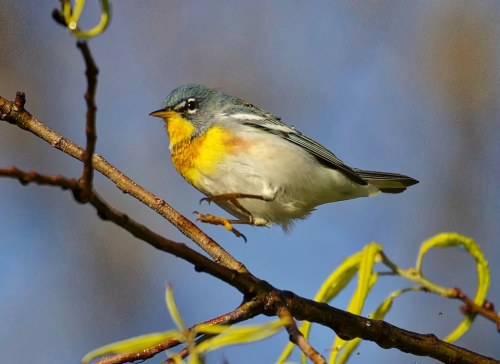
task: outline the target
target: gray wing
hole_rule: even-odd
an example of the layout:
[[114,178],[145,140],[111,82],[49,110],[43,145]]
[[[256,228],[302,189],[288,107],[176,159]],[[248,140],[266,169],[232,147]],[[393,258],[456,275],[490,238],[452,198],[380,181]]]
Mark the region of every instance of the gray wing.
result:
[[285,124],[277,117],[241,100],[243,108],[241,106],[236,109],[232,109],[224,111],[224,116],[233,118],[237,118],[239,122],[245,125],[267,131],[301,147],[307,151],[312,155],[321,163],[326,166],[340,171],[354,182],[363,185],[369,184],[361,177],[353,169],[346,165],[337,157],[331,152],[320,144],[298,131],[294,128]]

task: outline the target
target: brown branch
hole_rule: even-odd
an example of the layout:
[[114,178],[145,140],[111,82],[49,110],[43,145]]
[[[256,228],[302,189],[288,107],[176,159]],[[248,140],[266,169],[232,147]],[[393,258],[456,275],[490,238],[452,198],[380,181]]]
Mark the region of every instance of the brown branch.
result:
[[[97,210],[102,218],[110,220],[121,226],[134,235],[157,248],[175,255],[193,264],[196,270],[206,272],[239,290],[253,306],[242,309],[240,321],[259,314],[274,316],[278,313],[283,314],[283,301],[293,318],[318,323],[334,330],[339,336],[348,340],[357,337],[375,342],[383,348],[394,348],[417,355],[429,356],[444,362],[463,363],[500,363],[495,360],[437,339],[434,335],[423,335],[404,330],[383,321],[373,320],[352,314],[296,295],[291,292],[279,290],[268,283],[253,276],[247,270],[225,251],[221,253],[217,244],[213,250],[208,249],[216,262],[212,261],[184,245],[164,238],[120,212],[108,206],[96,193],[92,192],[89,201]],[[198,238],[197,243],[211,241],[205,234],[197,235],[198,228],[175,211],[163,201],[146,191],[126,177],[101,157],[93,155],[93,164],[96,169],[115,182],[120,189],[136,197],[163,215],[189,237]],[[0,97],[0,118],[8,121],[39,136],[57,148],[80,160],[83,152],[80,147],[51,130],[16,105]],[[25,183],[34,182],[61,186],[66,181],[63,177],[60,184],[55,182],[61,177],[43,176],[37,173],[24,173],[14,168],[1,170],[6,174]],[[218,259],[219,254],[227,254],[228,257],[223,256]],[[238,269],[228,269],[230,265]],[[291,340],[301,341],[296,337]],[[130,360],[137,360],[137,352],[135,358]],[[194,226],[192,231],[190,224]]]
[[465,364],[487,364],[500,363],[499,361],[443,341],[432,334],[420,334],[399,328],[382,320],[376,320],[354,315],[342,310],[298,296],[291,292],[282,292],[285,296],[287,306],[296,319],[314,322],[330,328],[336,332],[338,336],[346,340],[357,338],[372,341],[384,349],[394,348],[414,355],[431,357],[444,363]]
[[[495,313],[494,304],[486,299],[482,306],[478,305],[459,288],[456,287],[452,289],[447,289],[447,294],[441,296],[453,299],[457,299],[465,303],[459,308],[464,315],[479,315],[495,323],[498,332],[500,332],[500,314]],[[401,272],[406,272],[409,270],[403,270],[391,261],[385,253],[380,252],[382,263],[387,266],[390,270],[389,272],[379,272],[378,275],[395,275],[402,276]],[[421,289],[426,290],[425,286],[420,286]]]
[[16,95],[14,103],[18,109],[19,110],[24,110],[24,107],[26,102],[25,93],[23,92],[18,91],[17,93],[16,91]]
[[273,305],[277,307],[276,314],[279,318],[283,319],[287,319],[291,321],[291,322],[285,325],[285,330],[286,329],[289,335],[289,340],[300,348],[300,349],[313,363],[318,364],[326,364],[325,358],[314,349],[299,330],[295,321],[288,307],[279,294],[282,292],[275,291],[271,292],[270,297],[273,301]]
[[68,189],[73,189],[79,182],[75,179],[69,179],[63,176],[54,176],[42,175],[35,171],[27,172],[22,171],[13,166],[9,168],[0,168],[0,176],[9,177],[18,179],[21,184],[25,185],[31,183],[35,183],[39,185],[43,185],[58,186],[65,190]]
[[81,202],[85,202],[89,199],[91,188],[92,190],[93,176],[92,157],[94,153],[97,138],[96,131],[96,116],[97,108],[95,102],[95,97],[97,86],[97,78],[99,71],[94,61],[87,42],[83,41],[81,42],[77,42],[77,46],[80,50],[84,59],[86,68],[85,73],[87,81],[87,90],[84,97],[87,105],[85,135],[86,133],[86,147],[82,155],[83,165],[81,180],[82,187],[80,195],[75,195],[75,198]]
[[[208,272],[213,276],[218,278],[227,283],[234,281],[234,287],[244,294],[250,294],[255,291],[253,281],[257,281],[257,278],[247,272],[239,274],[233,270],[216,263],[182,243],[175,242],[158,234],[121,212],[116,210],[107,204],[95,191],[91,191],[89,198],[89,203],[95,207],[100,218],[104,220],[108,220],[113,222],[127,231],[137,238],[146,242],[159,250],[167,252],[182,259],[194,265],[196,271],[203,272]],[[0,176],[10,177],[19,180],[22,184],[33,183],[44,185],[58,186],[64,189],[70,189],[74,195],[80,193],[81,185],[74,179],[70,179],[60,176],[51,176],[45,175],[35,172],[24,172],[14,167],[8,168],[0,168]]]
[[1,105],[0,110],[0,119],[8,122],[12,124],[17,124],[17,118],[10,115],[13,114],[20,113],[25,111],[24,106],[26,102],[25,93],[17,90],[16,95],[14,102],[10,102],[5,99],[0,100],[0,102],[3,100],[7,103]]
[[[210,339],[215,336],[217,335],[214,334],[204,334],[195,340],[195,346],[197,346],[203,342]],[[177,353],[174,355],[177,357],[181,357],[179,358],[183,359],[190,355],[190,351],[188,347],[185,347]],[[172,356],[162,362],[162,364],[174,364],[177,362],[176,361],[173,356]]]
[[[256,279],[249,273],[243,273],[237,276],[235,271],[231,269],[214,262],[182,243],[175,242],[156,233],[145,226],[137,222],[127,215],[116,210],[108,205],[94,192],[90,196],[89,202],[97,209],[99,215],[102,219],[111,221],[120,226],[129,232],[134,236],[148,243],[159,250],[167,252],[185,260],[194,265],[196,271],[201,272],[208,272],[212,275],[226,282],[235,280],[240,282],[233,286],[245,294],[251,288],[249,285],[250,281]],[[251,277],[251,280],[246,279]]]
[[[211,256],[214,261],[226,267],[242,272],[247,272],[246,267],[234,258],[211,238],[190,221],[175,210],[166,202],[140,186],[107,161],[101,155],[94,154],[92,160],[93,168],[115,183],[120,190],[134,197],[162,216]],[[32,133],[50,144],[56,148],[78,160],[83,161],[83,149],[79,146],[51,129],[35,118],[29,113],[23,109],[19,109],[16,105],[0,96],[0,119],[6,121]]]
[[455,295],[449,297],[458,299],[465,304],[460,308],[462,313],[466,315],[476,315],[478,314],[488,319],[496,324],[497,331],[500,332],[500,315],[495,312],[495,308],[493,303],[489,301],[485,301],[481,307],[477,304],[460,289],[456,287],[454,289]]
[[[358,337],[365,340],[373,341],[384,349],[395,348],[415,355],[431,357],[445,363],[464,364],[498,364],[500,361],[473,352],[455,345],[441,341],[433,334],[420,334],[399,328],[384,321],[371,319],[351,314],[323,303],[316,302],[296,295],[291,292],[278,290],[261,280],[258,288],[268,292],[265,306],[256,305],[255,309],[264,308],[264,315],[275,316],[278,308],[276,306],[277,302],[275,298],[277,295],[282,297],[291,313],[296,319],[318,323],[330,328],[345,340],[350,340]],[[138,353],[122,354],[107,358],[114,361],[99,362],[99,364],[118,364],[139,360]],[[171,348],[179,343],[169,342]],[[179,353],[184,355],[184,350]]]
[[[146,360],[161,352],[181,344],[180,340],[171,339],[165,341],[150,348],[134,353],[119,354],[102,358],[95,363],[97,364],[119,364],[141,360]],[[215,325],[230,325],[244,321],[255,316],[260,309],[258,301],[249,301],[244,303],[232,311],[203,323],[191,327],[188,331],[196,330],[196,326],[202,325],[206,325],[210,326]],[[185,355],[189,354],[186,347],[178,354]],[[202,336],[208,339],[207,335]]]

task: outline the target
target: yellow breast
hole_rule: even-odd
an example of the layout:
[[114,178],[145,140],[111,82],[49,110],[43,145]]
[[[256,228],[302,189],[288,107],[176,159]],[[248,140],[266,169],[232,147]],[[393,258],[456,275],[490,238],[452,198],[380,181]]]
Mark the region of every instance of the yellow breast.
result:
[[217,166],[224,161],[225,157],[236,152],[243,151],[245,143],[227,130],[217,126],[212,127],[204,133],[191,139],[196,127],[176,113],[168,118],[167,129],[170,139],[170,147],[173,164],[179,173],[190,183],[195,187],[200,188],[199,181],[202,176],[213,176],[217,171]]

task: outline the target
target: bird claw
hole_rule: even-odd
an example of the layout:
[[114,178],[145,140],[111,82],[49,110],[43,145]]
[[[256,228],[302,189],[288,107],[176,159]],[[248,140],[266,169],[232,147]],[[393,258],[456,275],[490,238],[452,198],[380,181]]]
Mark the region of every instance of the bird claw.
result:
[[224,226],[227,230],[233,233],[236,237],[241,238],[245,241],[246,244],[247,240],[246,236],[233,227],[232,222],[232,221],[226,218],[220,217],[215,216],[210,214],[203,214],[196,211],[193,212],[197,215],[197,221],[214,225],[220,225]]
[[200,206],[203,202],[207,202],[210,205],[212,201],[212,198],[208,197],[203,197],[205,198],[201,198],[199,202]]

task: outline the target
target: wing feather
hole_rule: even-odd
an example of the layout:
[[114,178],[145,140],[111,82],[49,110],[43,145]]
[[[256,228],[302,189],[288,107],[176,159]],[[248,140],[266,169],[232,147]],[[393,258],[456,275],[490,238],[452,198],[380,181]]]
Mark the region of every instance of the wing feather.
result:
[[301,147],[312,155],[321,163],[326,166],[340,171],[354,182],[363,185],[369,184],[361,177],[353,169],[346,165],[337,157],[333,153],[317,142],[298,131],[294,128],[282,122],[279,118],[256,107],[250,104],[243,105],[251,108],[252,112],[245,112],[241,110],[241,106],[238,110],[226,110],[222,116],[226,118],[237,119],[243,124],[252,127],[267,131]]

